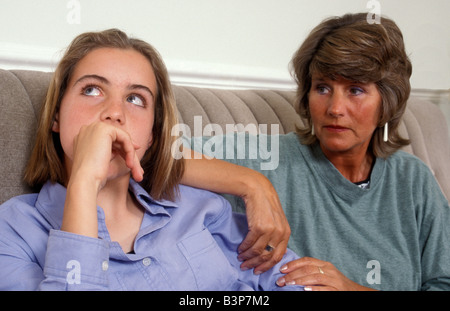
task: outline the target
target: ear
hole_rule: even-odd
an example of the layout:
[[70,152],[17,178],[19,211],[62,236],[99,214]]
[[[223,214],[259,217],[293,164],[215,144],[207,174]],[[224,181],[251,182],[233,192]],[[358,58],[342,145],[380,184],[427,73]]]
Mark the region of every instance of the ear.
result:
[[55,117],[52,123],[52,131],[58,133],[60,131],[59,124],[59,114],[58,112],[55,116]]

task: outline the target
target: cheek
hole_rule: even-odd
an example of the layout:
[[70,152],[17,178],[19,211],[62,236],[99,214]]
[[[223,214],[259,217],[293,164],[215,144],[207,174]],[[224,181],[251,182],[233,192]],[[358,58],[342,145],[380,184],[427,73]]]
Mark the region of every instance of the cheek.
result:
[[373,105],[365,105],[363,109],[362,109],[358,112],[359,118],[361,124],[365,124],[368,126],[374,127],[374,128],[378,126],[379,121],[380,117],[380,105],[376,104],[371,104]]
[[321,104],[315,101],[310,101],[309,104],[309,111],[312,119],[314,123],[317,123],[320,117],[326,114],[326,109],[325,105],[321,105]]
[[84,110],[80,108],[74,109],[72,105],[67,105],[61,104],[60,111],[58,115],[59,127],[59,133],[61,145],[66,155],[67,156],[72,159],[73,157],[73,147],[74,141],[80,130],[83,125],[92,123],[91,117],[92,113],[81,111]]
[[135,144],[136,144],[140,147],[137,151],[138,155],[142,157],[151,145],[153,140],[153,134],[152,130],[153,126],[153,117],[149,120],[148,118],[144,120],[136,120],[133,124],[141,124],[141,126],[137,126],[130,129],[130,133],[133,138]]

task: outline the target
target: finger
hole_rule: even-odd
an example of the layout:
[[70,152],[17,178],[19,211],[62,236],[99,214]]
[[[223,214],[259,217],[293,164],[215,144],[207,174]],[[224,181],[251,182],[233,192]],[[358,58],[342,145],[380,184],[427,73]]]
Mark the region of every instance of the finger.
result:
[[133,178],[136,182],[140,182],[143,180],[144,174],[144,170],[141,165],[139,158],[136,152],[135,151],[134,163],[133,167],[131,169],[131,174]]
[[[239,254],[243,254],[250,250],[256,243],[261,236],[260,233],[257,232],[253,230],[248,232],[245,238],[241,244],[239,245],[238,252]],[[253,251],[257,251],[256,255],[260,254],[262,251],[262,247],[259,252],[254,247]],[[247,257],[244,258],[243,256],[240,256],[240,260],[245,260]]]
[[112,136],[113,142],[112,146],[113,150],[117,150],[124,160],[128,168],[133,169],[136,165],[139,169],[135,171],[137,172],[141,171],[140,170],[140,162],[137,156],[136,151],[141,147],[133,142],[130,135],[126,132],[117,128],[114,128],[113,137]]
[[253,246],[238,256],[238,260],[244,263],[243,267],[250,269],[255,267],[261,264],[265,261],[270,260],[272,256],[272,253],[264,250],[268,243],[259,239]]
[[[254,240],[256,235],[256,240],[251,247],[248,248],[244,251],[240,252],[239,256],[238,254],[238,259],[241,261],[245,261],[262,255],[265,249],[269,242],[270,235],[267,234],[261,235],[257,233],[253,233],[254,236],[250,236],[250,240]],[[244,240],[243,244],[246,241]]]
[[283,257],[285,253],[285,248],[287,248],[283,245],[281,245],[285,243],[279,243],[281,244],[274,249],[271,259],[256,266],[254,270],[256,275],[257,274],[261,274],[260,273],[268,271],[270,269],[279,262],[280,262]]
[[330,285],[330,282],[329,282],[327,277],[321,274],[306,274],[306,275],[299,277],[297,277],[293,278],[288,275],[283,277],[280,277],[276,282],[277,285],[281,287],[284,286],[298,285],[305,286],[326,286]]
[[134,145],[131,141],[128,136],[128,134],[124,134],[119,132],[117,132],[115,140],[113,141],[112,148],[113,150],[117,151],[124,160],[128,168],[132,169],[135,164],[135,158],[136,148],[135,150]]
[[250,258],[245,260],[241,265],[241,269],[245,270],[255,268],[254,273],[259,274],[266,271],[272,267],[280,261],[283,256],[282,248],[280,248],[281,252],[275,248],[271,251],[265,250],[258,256],[253,256]]
[[297,270],[300,268],[308,266],[314,266],[317,271],[319,271],[317,267],[319,266],[323,266],[327,264],[327,262],[315,258],[309,257],[303,257],[289,262],[282,267],[281,267],[280,271],[287,274]]
[[138,182],[142,181],[143,177],[144,171],[141,165],[140,160],[136,151],[141,147],[133,142],[130,135],[126,132],[119,129],[115,128],[115,132],[113,136],[113,149],[118,151],[124,160],[131,173],[131,176]]

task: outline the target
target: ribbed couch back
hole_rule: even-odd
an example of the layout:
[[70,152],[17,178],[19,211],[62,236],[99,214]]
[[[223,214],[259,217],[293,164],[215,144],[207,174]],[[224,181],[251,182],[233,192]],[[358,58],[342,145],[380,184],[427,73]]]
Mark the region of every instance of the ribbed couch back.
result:
[[[301,122],[293,107],[296,92],[264,90],[227,90],[174,86],[180,122],[190,126],[192,135],[205,134],[195,130],[194,119],[201,121],[200,131],[208,124],[218,124],[224,133],[229,124],[240,124],[244,126],[252,124],[263,132],[271,133],[271,124],[279,124],[278,133],[284,134],[295,130],[295,126]],[[32,191],[22,180],[24,168],[30,153],[37,126],[38,112],[43,101],[51,78],[51,74],[37,71],[17,71],[0,70],[0,204],[15,195],[26,193]],[[445,117],[438,107],[429,102],[410,97],[400,130],[402,135],[412,141],[404,150],[419,157],[430,167],[447,198],[450,198],[450,142]]]

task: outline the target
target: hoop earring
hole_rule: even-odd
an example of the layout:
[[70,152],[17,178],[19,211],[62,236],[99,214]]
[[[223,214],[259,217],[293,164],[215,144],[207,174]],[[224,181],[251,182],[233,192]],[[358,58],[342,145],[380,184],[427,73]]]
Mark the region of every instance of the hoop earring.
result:
[[384,126],[383,141],[386,142],[388,141],[388,122],[386,122]]
[[315,136],[314,125],[315,124],[311,123],[311,135],[314,136]]

